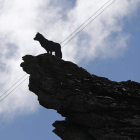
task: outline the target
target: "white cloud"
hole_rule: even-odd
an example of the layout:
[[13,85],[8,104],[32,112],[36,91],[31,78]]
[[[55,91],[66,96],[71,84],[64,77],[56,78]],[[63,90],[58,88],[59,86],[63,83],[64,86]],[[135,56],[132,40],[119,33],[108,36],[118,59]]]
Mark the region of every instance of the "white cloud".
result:
[[[60,43],[78,27],[89,17],[101,7],[107,1],[105,0],[100,1],[96,0],[77,0],[75,4],[65,0],[55,1],[57,0],[42,0],[38,1],[30,0],[11,0],[13,1],[5,0],[0,0],[1,5],[0,6],[0,49],[1,49],[0,56],[0,87],[0,95],[5,91],[19,79],[25,74],[19,66],[22,60],[21,57],[27,54],[37,55],[46,51],[40,47],[39,43],[35,42],[33,38],[38,30],[41,33],[47,38]],[[131,19],[135,13],[140,3],[140,0],[117,0],[93,22],[88,26],[77,36],[65,46],[62,48],[63,54],[63,58],[66,60],[70,60],[78,63],[82,61],[86,62],[94,60],[96,58],[100,58],[105,59],[109,58],[116,57],[123,55],[127,47],[127,41],[131,36],[123,31],[124,23],[124,19]],[[14,116],[33,112],[37,110],[38,102],[36,99],[36,96],[28,91],[28,81],[26,81],[7,98],[1,102],[0,109],[0,116]]]

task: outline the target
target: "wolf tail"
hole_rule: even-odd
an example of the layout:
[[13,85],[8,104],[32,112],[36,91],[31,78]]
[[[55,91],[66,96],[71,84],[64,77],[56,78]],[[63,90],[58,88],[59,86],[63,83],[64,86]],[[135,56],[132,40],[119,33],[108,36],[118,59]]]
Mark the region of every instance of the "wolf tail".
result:
[[62,58],[62,54],[61,47],[59,44],[58,48],[59,47],[55,52],[55,56]]

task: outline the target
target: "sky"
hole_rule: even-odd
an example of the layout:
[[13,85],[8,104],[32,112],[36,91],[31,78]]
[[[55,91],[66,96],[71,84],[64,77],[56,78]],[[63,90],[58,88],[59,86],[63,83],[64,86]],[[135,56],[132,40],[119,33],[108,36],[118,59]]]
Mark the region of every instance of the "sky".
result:
[[[48,139],[57,140],[61,140],[51,131],[53,130],[52,123],[56,120],[63,120],[64,118],[59,115],[55,110],[46,109],[39,105],[36,95],[28,90],[28,79],[24,82],[3,100],[2,94],[22,77],[26,74],[19,65],[22,61],[22,56],[29,54],[35,56],[46,52],[43,48],[41,48],[39,43],[34,41],[33,39],[36,33],[39,32],[44,35],[47,39],[60,43],[62,47],[63,57],[64,60],[73,62],[80,66],[84,67],[87,71],[98,76],[105,77],[111,80],[120,82],[121,81],[132,80],[140,83],[140,67],[139,63],[140,55],[139,56],[140,48],[140,41],[139,37],[140,27],[140,0],[117,0],[81,32],[76,36],[67,44],[65,45],[74,35],[69,37],[64,43],[62,43],[68,36],[101,7],[108,1],[106,0],[70,0],[46,0],[35,1],[33,0],[0,0],[0,76],[0,100],[2,100],[0,103],[0,138],[4,140],[14,139],[23,140],[44,140]],[[95,18],[105,7],[92,17],[89,22]],[[114,0],[109,0],[106,6],[108,6]],[[6,95],[15,88],[14,87],[5,94]],[[81,27],[77,32],[83,28]],[[27,74],[24,78],[28,77]],[[18,86],[18,82],[15,86]]]

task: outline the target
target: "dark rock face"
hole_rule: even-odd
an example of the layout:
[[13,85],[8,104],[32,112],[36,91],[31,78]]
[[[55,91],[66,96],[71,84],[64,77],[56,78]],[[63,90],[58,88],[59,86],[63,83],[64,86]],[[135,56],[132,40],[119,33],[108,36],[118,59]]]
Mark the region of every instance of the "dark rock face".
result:
[[110,81],[109,79],[92,75],[82,68],[71,62],[65,61],[57,57],[46,54],[41,54],[43,55],[35,56],[27,55],[23,57],[24,62],[21,63],[21,67],[23,67],[23,70],[29,74],[30,74],[29,85],[29,90],[35,93],[38,97],[39,103],[44,107],[50,109],[55,109],[60,114],[65,117],[66,117],[65,121],[56,121],[53,125],[55,128],[54,132],[64,140],[140,140],[140,84],[132,81],[120,82]]

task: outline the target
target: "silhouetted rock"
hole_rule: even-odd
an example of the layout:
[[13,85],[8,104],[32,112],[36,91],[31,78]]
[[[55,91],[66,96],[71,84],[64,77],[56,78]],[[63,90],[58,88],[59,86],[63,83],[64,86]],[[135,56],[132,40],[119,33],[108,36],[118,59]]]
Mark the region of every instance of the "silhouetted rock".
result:
[[65,61],[57,57],[46,54],[41,54],[43,55],[35,56],[27,55],[23,57],[24,62],[20,64],[24,71],[30,74],[29,85],[29,90],[35,93],[38,97],[39,103],[46,108],[51,109],[55,109],[60,114],[65,117],[66,117],[66,121],[56,121],[53,125],[55,128],[54,132],[64,140],[140,140],[140,84],[129,80],[125,82],[118,82],[112,81],[106,78],[96,76],[89,73],[84,69],[71,62]]

